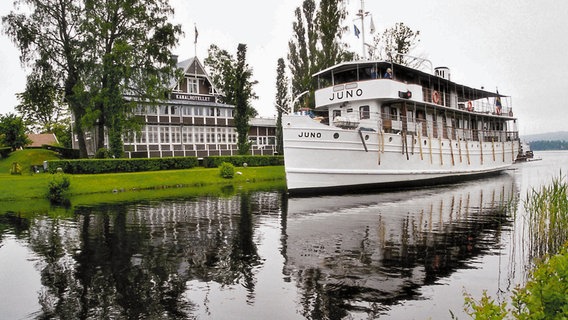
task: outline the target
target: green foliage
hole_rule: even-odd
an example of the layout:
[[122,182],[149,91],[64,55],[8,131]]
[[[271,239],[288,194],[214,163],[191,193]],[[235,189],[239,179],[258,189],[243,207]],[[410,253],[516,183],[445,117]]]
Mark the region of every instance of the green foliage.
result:
[[478,301],[474,300],[471,296],[466,294],[465,301],[466,312],[474,319],[497,319],[512,318],[525,320],[564,319],[568,319],[568,246],[564,246],[562,250],[557,254],[548,257],[537,263],[536,267],[532,270],[527,283],[524,287],[515,289],[512,299],[513,309],[508,309],[505,302],[497,303],[484,292],[482,298]]
[[67,195],[69,191],[70,185],[70,177],[64,174],[59,173],[53,175],[49,181],[48,186],[48,190],[47,197],[51,202],[58,203],[62,203],[67,199]]
[[[515,289],[512,299],[513,309],[507,310],[507,313],[517,319],[568,319],[568,236],[566,232],[568,228],[568,183],[565,176],[561,173],[559,178],[555,178],[550,185],[531,190],[527,195],[525,202],[525,209],[529,214],[528,220],[529,230],[529,251],[532,258],[538,261],[533,269],[525,286]],[[466,307],[469,315],[478,319],[491,319],[496,318],[501,319],[502,311],[506,309],[505,303],[497,304],[485,294],[479,302],[466,295]],[[539,257],[544,257],[541,261]]]
[[525,210],[529,215],[529,238],[530,252],[533,257],[539,258],[547,254],[555,254],[568,240],[568,235],[566,231],[568,228],[568,180],[560,172],[560,176],[553,179],[551,184],[543,186],[539,189],[532,189],[527,195],[524,204]]
[[253,167],[264,166],[280,166],[284,164],[284,160],[283,156],[212,156],[203,158],[203,166],[207,168],[214,168],[218,167],[224,163],[229,163],[235,166],[241,167],[245,165]]
[[424,59],[408,56],[420,41],[420,31],[415,31],[401,22],[398,22],[392,27],[385,30],[382,35],[377,33],[374,37],[374,48],[382,48],[382,51],[372,51],[372,57],[377,59],[391,61],[400,64],[413,67],[419,67],[424,61]]
[[221,178],[222,177],[227,179],[231,179],[234,177],[235,171],[235,167],[230,163],[224,162],[219,166]]
[[564,246],[560,253],[556,254],[545,259],[532,271],[530,279],[524,288],[518,289],[515,293],[512,304],[516,307],[515,316],[519,319],[568,319],[568,247]]
[[[296,8],[295,13],[296,21],[293,22],[293,38],[288,43],[288,58],[289,66],[292,76],[292,90],[291,94],[294,98],[305,91],[314,92],[315,84],[312,80],[312,74],[342,61],[353,59],[353,53],[347,51],[347,46],[340,41],[346,30],[342,25],[347,14],[345,4],[339,1],[329,0],[321,0],[317,8],[315,0],[304,0],[301,7]],[[313,107],[315,103],[315,96],[311,94],[302,97],[301,103],[302,107]]]
[[483,291],[482,298],[477,302],[471,295],[467,294],[465,296],[465,310],[468,315],[475,319],[482,320],[505,319],[508,313],[506,309],[506,303],[501,304],[497,303],[492,299],[488,296],[486,291]]
[[110,151],[106,148],[99,148],[95,154],[95,158],[98,159],[107,159],[112,158],[111,155]]
[[282,120],[282,115],[289,107],[287,99],[288,93],[287,84],[288,80],[286,76],[285,69],[285,63],[283,58],[279,58],[277,62],[277,68],[276,85],[277,89],[275,98],[276,102],[277,119],[276,124],[276,150],[278,154],[283,155],[283,143]]
[[61,158],[68,159],[77,159],[80,157],[79,152],[79,150],[71,148],[67,148],[63,147],[48,145],[42,145],[43,150],[44,149],[51,150],[58,153],[59,154]]
[[31,143],[27,136],[26,131],[26,127],[24,122],[22,118],[17,116],[13,114],[9,114],[5,115],[0,115],[0,145],[8,146],[15,150],[23,147]]
[[[86,157],[85,130],[98,126],[99,134],[95,137],[98,148],[103,146],[103,133],[108,129],[110,149],[115,156],[120,156],[121,141],[117,138],[128,129],[135,102],[124,99],[125,95],[133,96],[140,100],[155,103],[164,97],[164,93],[168,91],[171,78],[178,74],[176,63],[170,50],[178,44],[178,38],[182,33],[180,25],[173,25],[168,21],[173,12],[168,2],[160,0],[74,1],[62,1],[56,5],[46,5],[44,0],[15,1],[15,9],[21,11],[11,13],[3,18],[4,31],[20,49],[22,63],[33,66],[37,73],[28,79],[29,87],[28,93],[41,92],[41,96],[48,100],[63,96],[73,115],[81,156]],[[42,101],[47,106],[53,105],[53,101]]]
[[48,162],[48,171],[52,173],[56,172],[57,168],[62,168],[64,173],[75,174],[92,174],[109,173],[130,172],[153,171],[163,170],[184,169],[192,168],[198,165],[198,161],[196,157],[170,157],[168,158],[129,159],[92,159],[70,160],[57,160]]
[[38,59],[35,63],[31,73],[27,77],[25,92],[17,94],[20,103],[15,109],[21,114],[23,119],[32,127],[42,132],[54,132],[55,127],[59,126],[64,122],[70,123],[70,120],[63,103],[63,92],[62,88],[58,86],[57,77],[52,65],[47,61],[47,57],[43,56]]
[[7,158],[10,154],[12,152],[12,148],[10,147],[0,147],[0,158]]

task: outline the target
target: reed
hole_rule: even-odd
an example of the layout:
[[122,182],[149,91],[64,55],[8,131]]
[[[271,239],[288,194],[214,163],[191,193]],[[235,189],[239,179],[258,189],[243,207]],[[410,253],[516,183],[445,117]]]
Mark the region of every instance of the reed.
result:
[[549,254],[556,254],[568,240],[568,207],[568,181],[561,171],[559,177],[554,177],[551,183],[537,188],[533,188],[528,192],[524,203],[525,211],[528,217],[528,224],[529,252],[532,258],[539,258]]

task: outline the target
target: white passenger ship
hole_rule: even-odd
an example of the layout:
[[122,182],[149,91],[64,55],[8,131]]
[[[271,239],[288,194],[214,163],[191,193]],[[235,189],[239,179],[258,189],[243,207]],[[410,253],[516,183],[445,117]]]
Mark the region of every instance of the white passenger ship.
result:
[[315,95],[315,112],[289,114],[283,116],[283,131],[285,166],[288,190],[292,193],[307,192],[325,192],[335,189],[362,189],[381,187],[391,188],[450,182],[456,180],[497,173],[513,165],[519,151],[519,138],[510,98],[495,92],[470,87],[452,82],[448,68],[437,68],[431,73],[385,61],[342,62],[315,75],[318,85]]

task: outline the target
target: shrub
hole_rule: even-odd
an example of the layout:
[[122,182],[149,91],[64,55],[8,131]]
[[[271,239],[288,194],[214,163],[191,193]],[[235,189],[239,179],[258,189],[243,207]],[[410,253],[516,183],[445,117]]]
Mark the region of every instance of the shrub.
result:
[[465,303],[466,311],[473,319],[504,319],[511,315],[516,319],[566,319],[568,315],[568,280],[568,247],[564,246],[558,254],[552,255],[547,257],[538,263],[535,268],[531,271],[529,279],[524,287],[515,288],[512,298],[513,309],[507,309],[505,302],[497,303],[484,292],[482,297],[479,301],[475,301],[470,295],[466,294]]
[[224,178],[229,179],[233,178],[235,173],[235,169],[233,165],[230,163],[224,162],[219,166],[220,170],[220,175]]
[[98,149],[95,155],[95,158],[98,159],[106,159],[111,158],[111,153],[109,149],[105,148],[102,148]]
[[60,203],[64,202],[67,198],[67,194],[70,187],[70,179],[68,175],[62,174],[54,174],[51,178],[48,184],[48,191],[47,198],[52,202],[56,203]]

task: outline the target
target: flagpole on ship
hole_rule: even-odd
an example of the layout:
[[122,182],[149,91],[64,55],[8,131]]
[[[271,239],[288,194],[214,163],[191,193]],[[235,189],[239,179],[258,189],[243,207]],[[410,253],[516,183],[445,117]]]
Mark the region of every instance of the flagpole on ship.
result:
[[357,17],[358,15],[361,19],[361,24],[362,44],[362,52],[363,60],[366,60],[365,37],[365,27],[364,18],[368,13],[369,12],[365,12],[364,5],[364,0],[361,0],[361,7],[359,11],[356,15]]

